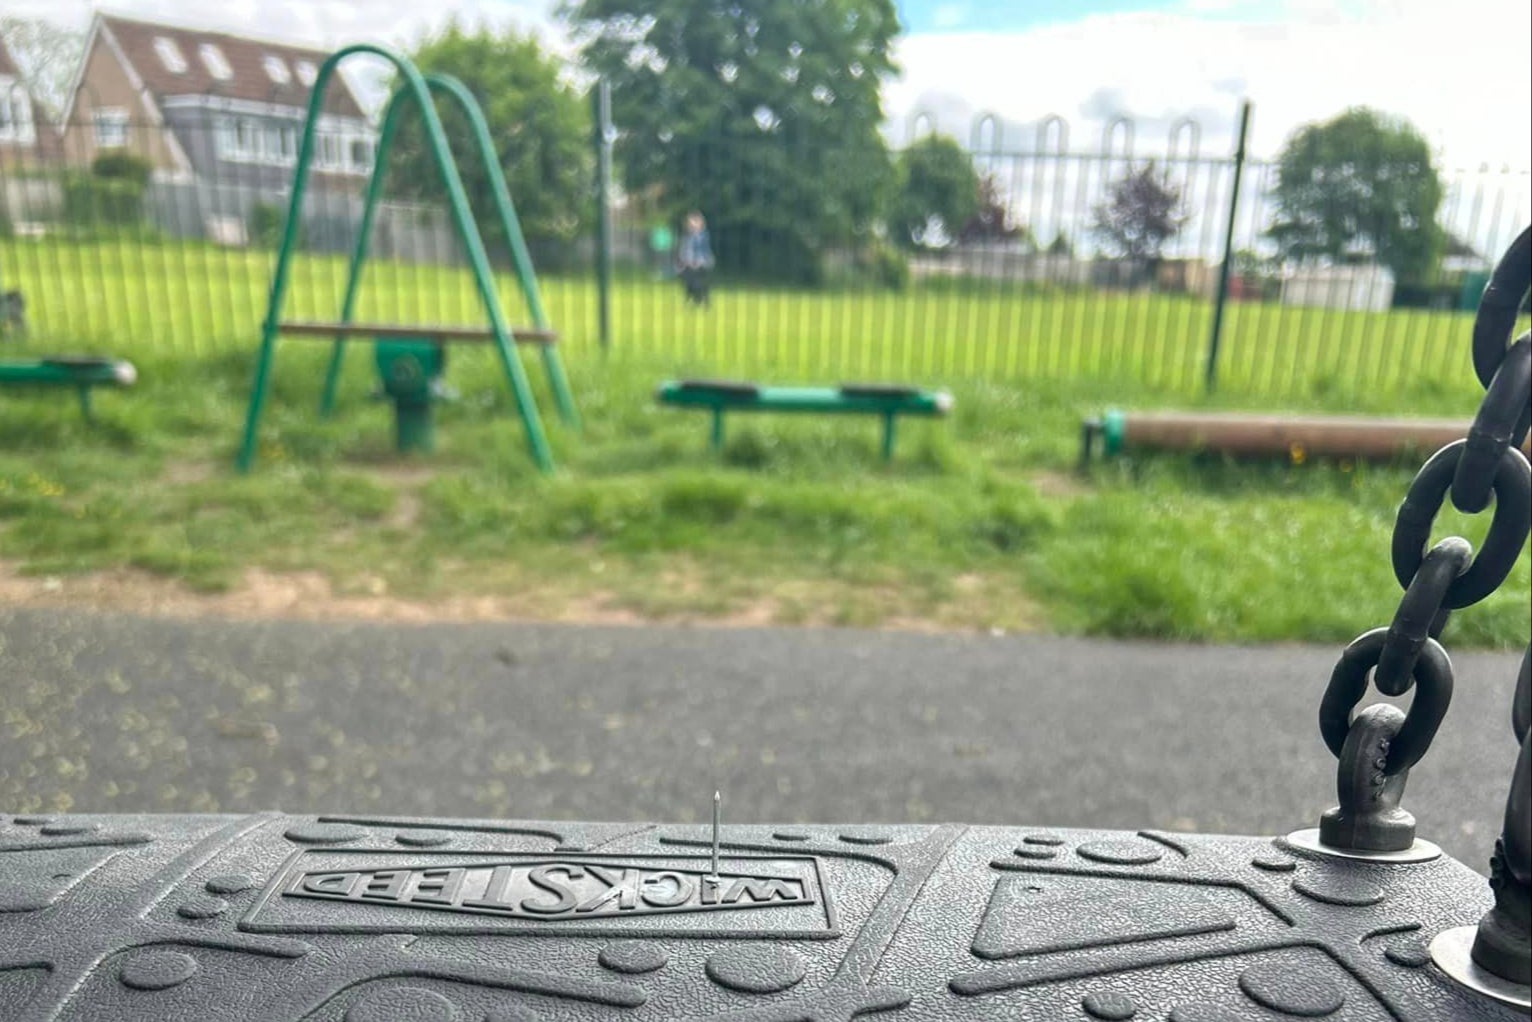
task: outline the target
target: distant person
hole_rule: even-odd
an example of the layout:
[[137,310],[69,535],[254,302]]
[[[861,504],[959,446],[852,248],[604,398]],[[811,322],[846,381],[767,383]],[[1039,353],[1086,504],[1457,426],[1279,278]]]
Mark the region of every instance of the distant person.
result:
[[715,262],[705,221],[700,212],[693,211],[686,218],[677,254],[677,268],[684,287],[687,299],[694,305],[705,307],[709,304],[710,272]]

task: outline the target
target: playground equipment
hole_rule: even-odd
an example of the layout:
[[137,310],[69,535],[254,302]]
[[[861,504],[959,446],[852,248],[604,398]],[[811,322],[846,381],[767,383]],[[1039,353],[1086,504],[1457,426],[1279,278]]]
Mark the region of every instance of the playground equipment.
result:
[[[494,1019],[669,1020],[1029,1019],[1198,1021],[1296,1019],[1519,1022],[1532,1011],[1532,646],[1522,659],[1501,740],[1519,747],[1486,880],[1423,837],[1402,802],[1411,770],[1429,753],[1454,693],[1454,666],[1438,639],[1449,618],[1492,595],[1516,569],[1528,536],[1532,470],[1519,451],[1532,401],[1532,334],[1506,345],[1532,262],[1532,237],[1523,234],[1481,300],[1473,356],[1486,391],[1470,434],[1433,454],[1407,488],[1386,554],[1403,593],[1390,624],[1363,632],[1340,653],[1318,705],[1318,736],[1336,761],[1335,804],[1311,826],[1272,837],[962,825],[723,824],[719,794],[706,824],[409,818],[400,806],[351,815],[0,815],[0,1017],[33,1020],[191,1019],[230,1022]],[[1228,763],[1229,782],[1209,788],[1207,800],[1247,798],[1296,773],[1289,756],[1255,759],[1217,724],[1149,744],[1168,760],[1198,756]],[[1102,717],[1138,714],[1140,695],[1117,705],[1082,707],[1075,746],[1059,740],[1054,762],[1116,798],[1153,787],[1110,763],[1085,767],[1086,752],[1102,753]],[[740,707],[741,735],[794,733],[792,715],[826,708],[772,705]],[[1490,513],[1486,540],[1477,552],[1460,536],[1429,543],[1448,501],[1462,514]],[[1259,693],[1247,686],[1217,708],[1257,727],[1269,724]],[[998,654],[997,686],[1024,677],[1027,645]],[[679,745],[675,719],[658,713],[642,741]],[[760,399],[769,388],[717,383],[691,389]],[[959,714],[933,728],[931,745],[947,746],[965,725]],[[1015,685],[1018,721],[1029,717],[1025,685]],[[690,749],[677,753],[675,770],[698,772]],[[995,786],[995,769],[977,768],[974,784]],[[375,699],[416,694],[380,684]],[[938,670],[930,699],[945,698]],[[1051,721],[1030,730],[1048,742]]]
[[748,382],[697,380],[661,383],[656,396],[659,403],[675,407],[704,409],[712,413],[711,446],[716,452],[723,446],[725,412],[770,412],[875,415],[883,420],[881,451],[885,461],[892,459],[896,421],[899,416],[940,417],[947,415],[953,407],[952,395],[944,391],[930,391],[912,387],[872,384],[848,384],[837,387],[763,386]]
[[1293,452],[1322,457],[1347,457],[1384,460],[1441,447],[1470,433],[1469,422],[1437,419],[1392,419],[1328,416],[1257,416],[1236,414],[1171,412],[1137,413],[1109,410],[1099,418],[1086,419],[1082,424],[1080,461],[1087,465],[1098,445],[1105,456],[1115,456],[1130,448],[1209,452],[1240,456],[1290,456]]
[[82,415],[87,422],[94,422],[91,398],[92,391],[98,387],[122,388],[135,384],[137,377],[136,368],[127,361],[96,357],[55,356],[29,360],[0,361],[0,386],[9,387],[73,389],[76,393]]
[[[537,344],[557,409],[565,423],[578,426],[578,417],[541,298],[532,264],[482,110],[464,85],[448,75],[423,76],[409,59],[377,45],[359,44],[340,49],[321,66],[313,86],[268,301],[256,371],[237,466],[247,472],[256,457],[259,424],[278,336],[328,339],[333,345],[320,400],[321,416],[332,412],[347,339],[369,337],[379,346],[375,363],[380,370],[401,371],[411,361],[421,373],[440,375],[444,354],[424,355],[420,346],[464,342],[490,343],[495,347],[518,411],[530,453],[541,471],[552,471],[554,463],[524,368],[512,344]],[[487,324],[484,328],[356,323],[353,318],[389,153],[403,108],[413,103],[424,120],[426,142],[446,190],[450,215],[465,250]],[[339,62],[361,52],[389,60],[402,79],[385,110],[337,322],[283,321],[281,316],[314,146],[314,138],[327,87]],[[488,257],[431,93],[436,92],[458,106],[469,122],[474,147],[490,182],[496,214],[507,237],[518,284],[533,322],[531,329],[508,326],[495,287]],[[384,391],[394,402],[397,436],[401,449],[429,448],[435,388],[420,390],[384,375]]]

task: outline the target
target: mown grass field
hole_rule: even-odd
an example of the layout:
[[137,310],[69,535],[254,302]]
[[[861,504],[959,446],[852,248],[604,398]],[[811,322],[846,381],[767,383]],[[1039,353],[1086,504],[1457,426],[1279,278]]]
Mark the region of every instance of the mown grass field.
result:
[[[690,311],[671,287],[629,279],[615,291],[615,348],[604,356],[594,342],[594,287],[580,279],[543,282],[585,423],[579,434],[559,427],[538,384],[561,471],[550,479],[535,474],[489,351],[454,348],[448,376],[463,398],[439,410],[437,454],[404,460],[392,452],[388,408],[371,400],[370,353],[354,347],[337,416],[322,423],[314,413],[325,349],[303,341],[280,348],[258,469],[246,478],[232,473],[270,257],[173,246],[12,244],[0,245],[6,284],[26,290],[36,331],[18,350],[99,350],[130,356],[142,371],[136,390],[100,396],[98,426],[84,427],[66,395],[0,394],[0,558],[33,578],[130,568],[201,591],[239,590],[249,570],[323,573],[335,591],[434,603],[465,596],[496,597],[505,612],[545,617],[616,613],[647,617],[1018,629],[1207,640],[1341,640],[1388,620],[1400,594],[1387,563],[1391,518],[1415,465],[1236,463],[1201,457],[1140,456],[1074,474],[1079,418],[1109,405],[1285,407],[1470,416],[1479,394],[1469,368],[1467,315],[1338,314],[1233,306],[1221,390],[1211,401],[1198,392],[1208,309],[1192,299],[998,292],[988,288],[821,295],[721,287],[712,310]],[[878,461],[875,422],[854,419],[734,418],[722,458],[707,453],[705,417],[654,407],[656,381],[693,372],[787,381],[902,378],[949,386],[958,402],[951,421],[905,424],[894,465]],[[457,271],[377,265],[357,318],[469,323],[475,317],[467,279]],[[1526,642],[1526,554],[1502,593],[1456,617],[1448,640],[1462,646]],[[342,268],[336,259],[305,258],[294,278],[290,318],[333,316]],[[1444,517],[1437,534],[1461,527],[1476,541],[1485,523]]]

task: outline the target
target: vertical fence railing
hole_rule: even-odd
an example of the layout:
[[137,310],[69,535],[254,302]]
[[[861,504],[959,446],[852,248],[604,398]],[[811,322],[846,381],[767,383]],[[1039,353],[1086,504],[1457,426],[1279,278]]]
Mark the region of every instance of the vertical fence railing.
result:
[[[672,274],[672,254],[650,244],[665,232],[678,237],[680,215],[661,190],[629,188],[620,179],[587,219],[603,236],[559,257],[556,240],[530,238],[552,319],[574,357],[607,339],[615,355],[653,362],[654,370],[772,378],[1081,383],[1106,389],[1121,381],[1180,400],[1198,399],[1212,379],[1221,400],[1259,404],[1388,402],[1432,374],[1456,379],[1459,334],[1487,271],[1486,253],[1498,252],[1532,215],[1532,180],[1523,170],[1443,168],[1444,199],[1436,218],[1450,240],[1427,279],[1397,280],[1380,265],[1282,265],[1270,236],[1277,175],[1252,135],[1240,145],[1234,127],[1180,121],[1155,131],[1124,119],[1088,131],[1055,117],[1021,127],[987,115],[956,134],[1005,221],[925,249],[900,244],[877,228],[842,237],[820,235],[762,170],[772,159],[807,167],[822,156],[769,140],[715,139],[689,149],[690,176],[723,181],[735,206],[769,211],[792,229],[737,229],[710,216],[721,266],[710,308],[688,309]],[[291,176],[282,154],[209,125],[175,127],[178,147],[205,162],[188,168],[167,156],[166,124],[105,125],[84,119],[20,152],[0,141],[0,292],[18,293],[28,331],[3,326],[5,346],[196,355],[253,350],[271,261],[271,241]],[[400,186],[380,206],[358,318],[451,323],[471,319],[474,296],[441,209],[426,195]],[[321,314],[339,301],[367,178],[342,162],[321,174],[303,212],[303,254],[294,266],[294,311]],[[1095,231],[1096,212],[1126,174],[1152,161],[1158,178],[1177,193],[1187,220],[1148,264],[1124,259]],[[135,170],[95,165],[102,143],[115,141],[156,161],[148,180],[134,181]],[[595,143],[618,168],[625,153],[598,116]],[[907,138],[944,131],[935,118],[916,114],[904,127]],[[224,149],[238,158],[206,161]]]

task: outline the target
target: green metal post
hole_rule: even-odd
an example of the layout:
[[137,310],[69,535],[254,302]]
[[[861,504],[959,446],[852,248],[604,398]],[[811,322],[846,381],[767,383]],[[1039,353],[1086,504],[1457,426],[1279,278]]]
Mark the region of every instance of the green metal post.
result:
[[1218,357],[1224,311],[1233,254],[1233,242],[1240,188],[1246,153],[1251,104],[1247,100],[1242,102],[1237,143],[1233,161],[1234,171],[1225,234],[1223,259],[1219,273],[1205,371],[1205,388],[1211,393],[1216,385]]
[[724,436],[724,411],[720,406],[713,409],[710,439],[710,446],[712,450],[719,451],[723,450]]
[[[478,152],[490,182],[496,208],[511,249],[518,284],[527,303],[534,327],[550,330],[530,257],[482,109],[464,84],[453,76],[434,74],[426,77],[427,88],[444,94],[456,102],[469,121]],[[386,108],[375,153],[375,165],[350,266],[340,322],[350,322],[360,282],[361,270],[374,222],[376,205],[380,198],[386,157],[397,129],[397,121],[405,99],[412,96],[406,89],[394,93]],[[558,412],[567,424],[578,427],[579,419],[559,354],[554,346],[542,345],[542,356]],[[336,341],[327,370],[321,402],[321,415],[327,415],[333,407],[345,341]]]
[[340,61],[356,53],[371,53],[392,63],[423,112],[428,143],[448,194],[449,208],[467,254],[495,343],[513,392],[532,457],[542,471],[551,471],[554,463],[525,374],[511,347],[512,341],[495,290],[485,249],[469,210],[466,193],[423,77],[410,61],[380,46],[359,43],[337,51],[322,64],[311,94],[302,140],[299,148],[288,214],[279,248],[267,306],[252,392],[236,466],[246,472],[254,461],[258,439],[259,420],[266,395],[280,316],[288,284],[294,239],[301,217],[302,203],[326,89]]
[[596,195],[597,230],[597,264],[599,340],[603,350],[609,350],[611,337],[610,314],[610,295],[612,264],[612,232],[610,202],[610,191],[612,167],[612,146],[614,131],[611,121],[611,95],[609,82],[602,78],[593,91],[593,105],[594,137],[597,161]]
[[894,413],[890,412],[884,414],[884,425],[882,437],[882,457],[885,462],[891,462],[893,455],[897,417]]
[[[449,75],[431,75],[427,80],[431,88],[442,92],[455,99],[470,123],[472,133],[489,181],[495,207],[509,246],[517,279],[534,325],[539,329],[551,329],[543,306],[533,265],[488,124],[477,101],[461,81]],[[546,344],[540,346],[543,363],[558,412],[566,424],[578,428],[579,418],[557,348]]]
[[[376,207],[381,195],[387,156],[396,132],[401,99],[410,93],[400,89],[389,101],[380,128],[377,145],[374,152],[374,165],[365,198],[363,212],[350,262],[339,322],[348,324],[352,320],[363,268],[375,219]],[[346,341],[338,338],[334,343],[323,385],[319,411],[322,417],[328,417],[333,410]]]
[[83,419],[89,426],[94,424],[92,400],[89,386],[82,386],[77,388],[78,400]]

